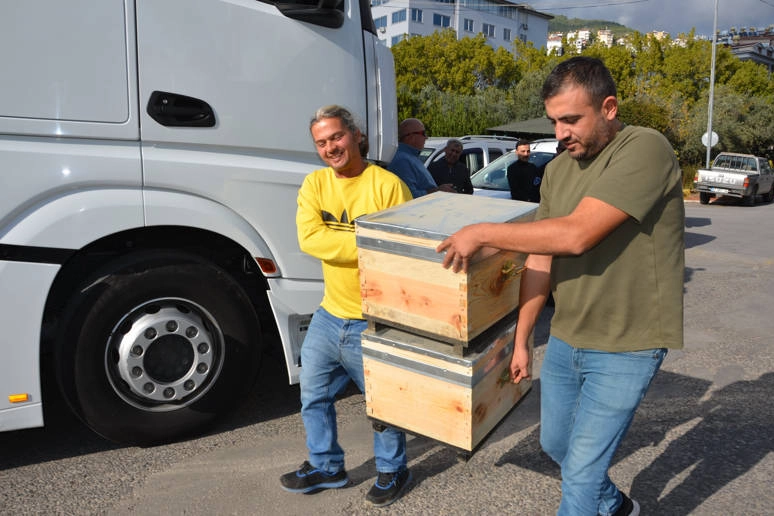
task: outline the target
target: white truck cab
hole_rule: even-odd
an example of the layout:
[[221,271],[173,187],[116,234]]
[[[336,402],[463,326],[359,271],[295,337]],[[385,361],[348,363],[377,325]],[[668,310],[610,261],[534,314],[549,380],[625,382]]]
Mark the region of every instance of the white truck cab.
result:
[[320,263],[298,250],[295,221],[297,191],[305,175],[322,165],[310,140],[308,123],[317,107],[341,103],[361,118],[374,160],[389,161],[395,149],[397,120],[392,56],[376,37],[368,0],[74,0],[0,3],[0,182],[0,323],[5,329],[0,345],[0,431],[43,425],[41,375],[53,372],[67,402],[85,423],[106,438],[123,443],[150,443],[168,440],[200,429],[247,391],[256,377],[261,352],[270,340],[282,342],[289,382],[298,381],[300,348],[306,326],[323,295]]

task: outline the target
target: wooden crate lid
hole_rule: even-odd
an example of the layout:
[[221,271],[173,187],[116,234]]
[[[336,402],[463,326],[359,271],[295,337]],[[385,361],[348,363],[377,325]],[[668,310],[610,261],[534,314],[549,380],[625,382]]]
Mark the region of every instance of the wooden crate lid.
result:
[[482,222],[509,222],[521,219],[532,220],[538,205],[533,203],[471,195],[454,194],[443,192],[436,192],[391,208],[356,219],[356,227],[379,230],[388,233],[395,233],[414,237],[441,241],[465,226]]

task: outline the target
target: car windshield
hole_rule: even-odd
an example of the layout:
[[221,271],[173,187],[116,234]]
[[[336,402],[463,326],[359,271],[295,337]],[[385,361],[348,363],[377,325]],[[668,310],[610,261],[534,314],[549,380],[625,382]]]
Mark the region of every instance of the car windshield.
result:
[[[510,190],[507,178],[507,168],[518,159],[515,152],[509,152],[498,158],[471,176],[471,181],[474,188],[493,190]],[[554,157],[554,154],[546,152],[534,152],[530,154],[530,162],[541,168]]]
[[471,177],[471,181],[474,188],[500,190],[509,190],[509,187],[506,174],[508,168],[517,158],[515,152],[508,152],[475,173]]
[[539,168],[544,167],[555,155],[554,153],[544,152],[535,152],[533,151],[530,156],[530,161],[534,164]]

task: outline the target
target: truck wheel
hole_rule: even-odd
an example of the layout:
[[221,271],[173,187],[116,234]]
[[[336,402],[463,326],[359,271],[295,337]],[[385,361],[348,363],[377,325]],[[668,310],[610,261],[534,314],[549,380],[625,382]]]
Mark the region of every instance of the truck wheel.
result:
[[755,194],[750,195],[742,197],[742,204],[745,206],[754,206],[755,202]]
[[772,187],[764,196],[764,201],[767,203],[771,203],[774,199],[774,185],[772,185]]
[[261,334],[257,318],[248,297],[240,285],[221,268],[188,255],[145,253],[121,261],[87,281],[70,314],[69,322],[59,346],[57,362],[59,381],[66,399],[85,423],[100,435],[119,443],[144,445],[161,443],[199,431],[250,390],[257,373],[261,347]]
[[700,192],[699,195],[699,199],[701,204],[708,204],[710,201],[711,195],[708,193],[704,192]]

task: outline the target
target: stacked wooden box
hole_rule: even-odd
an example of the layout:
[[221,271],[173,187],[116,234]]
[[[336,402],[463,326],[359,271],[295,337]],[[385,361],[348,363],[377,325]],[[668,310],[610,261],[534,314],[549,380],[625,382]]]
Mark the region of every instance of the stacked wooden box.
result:
[[531,387],[531,382],[511,383],[508,374],[512,352],[521,272],[525,255],[484,248],[472,259],[467,273],[456,273],[441,266],[443,255],[434,251],[440,242],[466,225],[481,222],[520,222],[533,220],[537,205],[518,201],[437,192],[384,211],[357,219],[356,226],[364,317],[370,321],[362,340],[367,412],[372,419],[435,439],[466,451],[472,451]]

